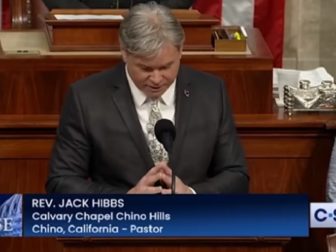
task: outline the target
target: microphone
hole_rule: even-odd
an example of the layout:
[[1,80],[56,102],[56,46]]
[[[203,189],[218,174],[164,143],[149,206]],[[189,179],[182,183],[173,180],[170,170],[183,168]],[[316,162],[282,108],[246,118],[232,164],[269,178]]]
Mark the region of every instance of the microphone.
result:
[[176,130],[175,127],[171,121],[167,119],[161,119],[156,122],[154,130],[155,130],[155,135],[158,141],[163,145],[165,149],[168,153],[169,154],[171,153],[176,134]]
[[[171,121],[167,119],[161,119],[156,122],[154,129],[156,138],[164,147],[168,154],[169,159],[171,154],[172,150],[173,144],[176,135],[176,131],[175,127]],[[172,184],[171,186],[172,194],[175,194],[175,185],[176,177],[174,169],[172,169]]]

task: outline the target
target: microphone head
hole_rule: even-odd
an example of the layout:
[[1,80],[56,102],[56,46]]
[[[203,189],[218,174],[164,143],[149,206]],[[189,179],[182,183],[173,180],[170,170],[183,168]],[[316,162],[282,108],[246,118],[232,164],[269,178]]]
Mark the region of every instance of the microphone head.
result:
[[165,136],[169,135],[172,141],[176,140],[175,139],[176,134],[176,130],[174,125],[170,120],[166,119],[161,119],[157,121],[154,128],[155,132],[155,135],[158,141],[164,145],[165,145],[165,139],[164,141]]

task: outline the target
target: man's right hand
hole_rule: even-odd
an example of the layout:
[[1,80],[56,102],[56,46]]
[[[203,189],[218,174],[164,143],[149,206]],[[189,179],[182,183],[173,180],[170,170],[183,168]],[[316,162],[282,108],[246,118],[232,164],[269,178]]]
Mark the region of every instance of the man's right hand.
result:
[[135,186],[128,191],[127,194],[161,194],[163,189],[162,186],[157,186],[156,183],[157,182],[162,180],[162,176],[164,176],[164,172],[165,172],[161,166],[155,166],[149,170],[138,182]]

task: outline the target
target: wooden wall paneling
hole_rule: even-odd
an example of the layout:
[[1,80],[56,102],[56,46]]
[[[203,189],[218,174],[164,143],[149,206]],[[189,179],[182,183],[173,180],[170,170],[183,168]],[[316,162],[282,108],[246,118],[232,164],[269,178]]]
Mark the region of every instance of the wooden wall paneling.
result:
[[0,115],[0,193],[45,193],[44,184],[47,177],[49,160],[52,146],[54,142],[57,124],[59,116],[41,115],[26,116],[18,115]]
[[[267,115],[239,115],[237,119],[237,125],[243,146],[245,150],[250,171],[251,180],[250,187],[252,193],[307,193],[312,201],[324,201],[325,195],[325,183],[330,153],[334,138],[334,132],[325,127],[334,116],[326,117],[320,115],[308,117],[302,120],[298,117],[287,119],[283,116]],[[55,135],[58,119],[58,115],[0,115],[0,193],[43,193],[48,170],[48,161]],[[306,251],[310,248],[317,252],[325,251],[325,236],[329,230],[312,230],[309,238],[293,238],[286,247],[285,252]],[[252,246],[236,245],[232,247],[209,244],[205,247],[218,251],[280,251],[279,247],[265,246],[256,244]],[[20,240],[16,243],[0,241],[0,246],[15,248],[15,251],[22,251],[23,244],[35,243],[39,245],[37,252],[53,246],[54,239],[44,243],[45,239],[37,239],[33,241],[29,239]],[[91,243],[93,245],[65,245],[64,251],[88,250],[105,251],[112,248],[131,251],[139,248],[139,246],[97,246]],[[195,248],[175,246],[169,248],[178,251],[195,251]],[[195,246],[201,251],[203,246]],[[149,246],[145,249],[155,249]],[[162,251],[168,248],[163,246]],[[156,245],[155,251],[159,251]]]
[[61,252],[63,251],[62,244],[59,242],[54,238],[7,238],[1,237],[0,242],[0,244],[1,252],[12,252],[16,251],[23,252],[47,252],[45,251],[52,252]]
[[[72,83],[91,74],[114,66],[122,60],[118,53],[110,55],[93,54],[89,55],[76,55],[64,53],[48,55],[30,55],[22,56],[0,55],[0,99],[1,103],[0,114],[41,114],[56,113],[60,111],[61,102],[68,86]],[[272,113],[273,109],[272,96],[272,57],[258,30],[249,30],[249,48],[252,54],[242,55],[215,55],[208,52],[184,52],[182,63],[196,69],[214,74],[225,79],[233,110],[237,114],[260,113],[265,114]]]
[[[335,115],[330,114],[330,118],[325,118],[325,123],[321,123],[320,118],[321,114],[317,115],[315,119],[308,120],[306,114],[298,115],[288,119],[284,114],[279,114],[278,116],[274,115],[266,119],[259,114],[253,121],[248,119],[249,115],[246,116],[245,120],[241,120],[244,116],[238,116],[238,129],[245,150],[249,168],[250,176],[250,192],[255,193],[300,193],[307,194],[311,202],[324,202],[326,199],[326,182],[331,151],[334,143],[334,131],[326,129],[326,127]],[[285,251],[289,252],[300,251],[327,251],[325,236],[332,231],[328,229],[311,229],[309,238],[294,238],[285,246]],[[260,117],[265,119],[259,121]]]
[[21,160],[19,159],[10,159],[6,160],[0,159],[0,192],[3,193],[45,193],[44,184],[47,178],[48,168],[47,170],[49,159],[40,159],[36,160],[26,159]]
[[[76,69],[76,64],[64,65],[63,69],[53,69],[52,66],[48,69],[42,62],[34,65],[34,69],[28,68],[25,66],[33,63],[28,61],[6,70],[0,70],[0,114],[59,114],[63,103],[64,97],[70,85],[76,81],[100,70],[84,69]],[[74,70],[69,71],[70,67]]]
[[248,164],[250,176],[250,193],[273,193],[277,194],[290,193],[307,193],[303,190],[307,187],[305,186],[306,180],[304,179],[309,171],[307,171],[308,159],[292,159],[266,158],[248,158]]
[[252,70],[254,71],[232,70],[225,71],[208,71],[217,76],[222,77],[225,83],[234,113],[239,114],[249,113],[253,114],[264,113],[272,113],[273,102],[272,91],[272,86],[270,85],[271,73],[270,71],[260,71]]
[[291,239],[283,237],[284,238],[229,238],[207,239],[185,239],[181,238],[171,239],[105,239],[92,239],[89,241],[84,241],[80,239],[63,239],[59,240],[64,244],[64,252],[75,252],[86,251],[105,252],[113,250],[114,251],[128,252],[132,251],[143,252],[143,251],[150,252],[206,252],[208,251],[221,252],[278,252],[283,251],[283,246]]
[[[0,72],[0,114],[50,114],[59,113],[64,96],[70,84],[89,75],[111,67],[121,61],[119,57],[101,58],[82,57],[70,59],[66,58],[13,59],[0,59],[0,66],[2,66]],[[272,101],[271,70],[236,70],[223,67],[221,59],[215,58],[213,63],[208,57],[187,56],[181,62],[197,69],[209,72],[218,76],[222,77],[225,81],[234,112],[237,113],[272,113]],[[203,64],[198,63],[203,61]]]
[[[310,200],[325,201],[325,185],[331,152],[333,145],[333,133],[320,132],[316,132],[304,133],[304,132],[276,134],[266,134],[247,135],[241,134],[242,141],[246,154],[251,174],[251,191],[259,193],[267,192],[272,193],[308,193],[310,196]],[[269,187],[273,184],[272,188]]]
[[45,193],[44,184],[47,177],[49,160],[52,146],[54,141],[54,135],[29,136],[25,135],[18,135],[10,137],[2,135],[0,137],[0,193]]

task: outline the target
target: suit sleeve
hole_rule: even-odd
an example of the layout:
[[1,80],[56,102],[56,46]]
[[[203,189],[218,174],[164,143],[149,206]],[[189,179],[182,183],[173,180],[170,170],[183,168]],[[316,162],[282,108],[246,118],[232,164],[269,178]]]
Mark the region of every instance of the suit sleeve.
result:
[[92,182],[89,177],[90,157],[92,149],[90,138],[88,131],[86,128],[85,119],[83,113],[83,109],[76,94],[74,92],[72,87],[65,101],[55,143],[52,154],[49,166],[49,174],[46,186],[47,192],[52,193],[126,193],[127,189],[118,188],[105,184]]
[[225,90],[224,83],[220,83],[221,101],[221,107],[219,111],[222,111],[220,117],[220,123],[218,129],[218,136],[208,173],[209,177],[206,181],[190,186],[198,193],[248,193],[249,178],[244,154],[237,133],[227,95]]

